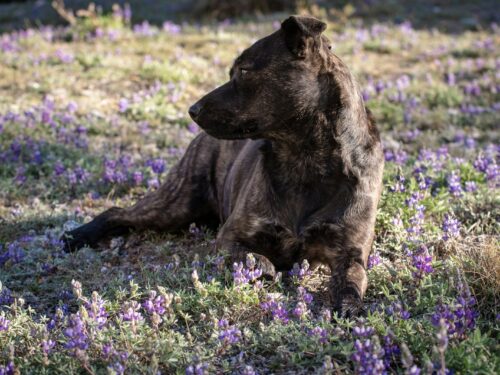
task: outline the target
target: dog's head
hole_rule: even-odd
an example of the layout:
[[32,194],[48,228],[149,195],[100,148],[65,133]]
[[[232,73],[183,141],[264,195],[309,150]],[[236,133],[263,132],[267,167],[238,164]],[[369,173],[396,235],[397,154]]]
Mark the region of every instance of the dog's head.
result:
[[280,30],[258,41],[239,56],[231,67],[229,81],[206,95],[188,109],[193,120],[210,135],[223,139],[259,138],[278,137],[287,130],[287,123],[303,117],[310,111],[317,107],[322,98],[322,81],[319,76],[329,53],[329,40],[321,34],[326,28],[326,24],[312,17],[291,16],[282,23]]

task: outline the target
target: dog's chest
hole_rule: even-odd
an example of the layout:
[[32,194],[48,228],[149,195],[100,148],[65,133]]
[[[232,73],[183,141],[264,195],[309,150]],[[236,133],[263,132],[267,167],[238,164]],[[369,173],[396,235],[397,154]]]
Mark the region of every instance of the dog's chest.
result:
[[308,229],[325,219],[316,213],[321,209],[307,200],[297,201],[279,205],[279,209],[274,210],[270,205],[268,209],[260,212],[249,212],[241,218],[240,224],[237,229],[238,233],[237,237],[254,251],[266,256],[272,260],[274,264],[281,268],[286,268],[292,266],[294,262],[298,261],[306,246]]

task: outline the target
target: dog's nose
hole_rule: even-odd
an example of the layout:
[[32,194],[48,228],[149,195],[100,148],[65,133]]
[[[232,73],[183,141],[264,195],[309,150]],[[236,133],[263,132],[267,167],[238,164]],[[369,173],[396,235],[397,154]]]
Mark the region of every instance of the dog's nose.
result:
[[198,101],[197,103],[193,104],[189,109],[189,114],[193,120],[197,120],[196,119],[201,111],[201,106]]

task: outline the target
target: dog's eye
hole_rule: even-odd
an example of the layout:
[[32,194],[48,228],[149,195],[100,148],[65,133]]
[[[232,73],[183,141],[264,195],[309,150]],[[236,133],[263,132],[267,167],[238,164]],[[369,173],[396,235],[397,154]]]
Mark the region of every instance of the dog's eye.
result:
[[240,68],[240,72],[241,76],[244,76],[248,74],[249,70],[247,69]]

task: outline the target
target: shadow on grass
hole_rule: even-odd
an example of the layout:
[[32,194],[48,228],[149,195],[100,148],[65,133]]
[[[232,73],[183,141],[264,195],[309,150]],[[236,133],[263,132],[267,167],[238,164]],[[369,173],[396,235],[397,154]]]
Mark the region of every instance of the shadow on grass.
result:
[[[8,262],[0,266],[0,280],[4,286],[9,289],[14,297],[21,297],[40,314],[52,315],[56,307],[64,305],[71,311],[76,311],[78,305],[71,292],[71,280],[77,280],[83,283],[85,295],[89,295],[93,290],[106,297],[114,296],[117,290],[127,290],[130,286],[131,281],[141,286],[156,285],[164,285],[172,289],[178,289],[185,282],[176,277],[177,269],[189,267],[196,261],[201,268],[206,266],[198,260],[215,254],[210,233],[202,237],[193,236],[187,232],[176,234],[150,232],[138,233],[131,232],[128,236],[105,240],[94,248],[85,247],[73,253],[65,253],[55,246],[45,248],[34,243],[27,247],[20,262]],[[0,242],[13,240],[33,230],[39,234],[48,228],[61,226],[67,218],[64,214],[55,216],[42,216],[0,225]]]
[[71,216],[68,212],[68,215],[49,215],[45,214],[41,215],[36,215],[26,219],[11,221],[5,221],[0,218],[0,243],[12,242],[22,236],[33,232],[38,234],[43,232],[46,229],[62,226]]

